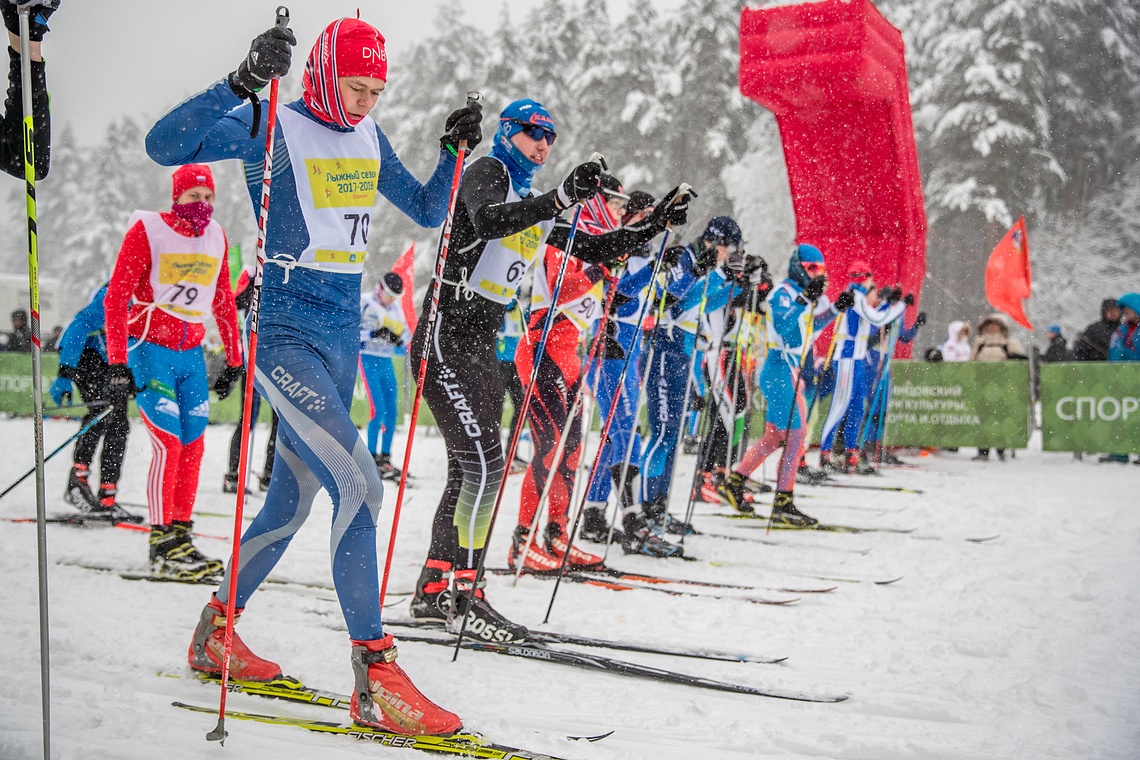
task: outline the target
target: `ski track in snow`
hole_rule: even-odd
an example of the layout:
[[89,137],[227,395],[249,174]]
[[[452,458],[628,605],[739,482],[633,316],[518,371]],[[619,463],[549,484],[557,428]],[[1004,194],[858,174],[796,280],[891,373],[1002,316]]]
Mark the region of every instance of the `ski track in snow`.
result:
[[[1038,441],[1007,463],[969,463],[970,450],[921,460],[924,469],[893,469],[871,482],[925,489],[924,495],[801,487],[803,510],[834,523],[918,528],[914,535],[775,532],[772,545],[689,537],[685,548],[699,563],[611,555],[610,564],[631,571],[768,586],[826,585],[796,572],[869,579],[904,578],[896,584],[840,583],[832,594],[807,594],[787,608],[562,584],[548,629],[657,645],[788,656],[782,666],[711,662],[609,651],[605,655],[754,686],[852,695],[842,704],[806,704],[669,685],[466,651],[452,664],[450,648],[401,643],[401,663],[425,692],[494,740],[573,759],[768,758],[866,760],[1135,758],[1140,740],[1140,660],[1134,655],[1140,624],[1133,583],[1140,574],[1140,467],[1074,462],[1068,454],[1041,453]],[[143,570],[147,554],[145,533],[48,525],[53,758],[247,758],[413,757],[418,755],[305,731],[230,720],[225,751],[204,739],[216,719],[170,708],[172,700],[216,706],[217,688],[159,673],[187,676],[186,646],[210,587],[135,582],[59,563],[80,562]],[[35,525],[0,522],[0,573],[7,588],[0,611],[0,759],[39,758],[41,747]],[[352,681],[342,618],[331,592],[302,594],[266,584],[252,599],[238,629],[251,648],[313,686],[346,693]],[[426,430],[417,439],[390,589],[408,591],[418,576],[446,466],[442,439]],[[329,583],[329,501],[322,495],[273,577]],[[547,580],[490,577],[488,598],[511,619],[538,628],[554,584]],[[197,508],[232,515],[234,498],[219,491],[231,427],[210,426]],[[27,418],[0,420],[0,454],[10,463],[4,485],[31,467],[32,424]],[[120,499],[142,503],[150,449],[144,429],[134,420]],[[227,701],[232,709],[347,720],[347,713],[235,694]],[[503,565],[521,477],[513,476],[488,561]],[[70,459],[65,452],[46,465],[48,513],[70,512],[61,495]],[[0,518],[35,516],[34,483],[31,478],[0,502]],[[765,536],[710,514],[724,508],[698,504],[697,528],[741,536]],[[47,420],[44,435],[48,452],[76,430],[74,422]],[[693,458],[681,458],[672,509],[681,514]],[[198,517],[197,531],[228,536],[233,518]],[[389,487],[378,533],[381,552],[386,545],[396,492]],[[612,730],[614,735],[592,746],[560,739]],[[199,547],[216,557],[228,554],[227,542],[200,538]],[[872,549],[866,556],[823,550],[827,546]],[[998,534],[1000,539],[980,545],[961,539]],[[260,427],[254,447],[262,451],[267,428]],[[407,617],[403,602],[385,614]],[[260,494],[246,508],[260,508]]]

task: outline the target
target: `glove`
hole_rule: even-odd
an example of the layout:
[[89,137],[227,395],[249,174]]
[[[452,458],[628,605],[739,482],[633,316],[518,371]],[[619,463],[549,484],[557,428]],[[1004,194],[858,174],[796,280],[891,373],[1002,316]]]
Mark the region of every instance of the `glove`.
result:
[[371,337],[373,338],[383,340],[394,345],[400,343],[401,337],[385,326],[371,331]]
[[255,37],[251,43],[249,54],[229,76],[228,81],[235,94],[244,99],[248,99],[252,93],[258,92],[269,83],[271,79],[284,77],[290,69],[292,47],[296,45],[296,40],[292,30],[286,27],[280,28],[276,26]]
[[599,162],[591,161],[577,166],[566,178],[557,191],[557,200],[562,210],[582,201],[587,200],[600,190],[600,179],[602,168]]
[[115,405],[125,404],[129,396],[135,388],[133,373],[127,364],[109,364],[108,369],[109,400]]
[[606,334],[603,349],[603,359],[607,360],[612,359],[625,359],[626,353],[624,349],[616,338],[616,331],[617,329],[616,320],[611,319],[607,319],[605,328]]
[[223,400],[229,396],[237,382],[240,380],[244,373],[244,369],[243,365],[231,366],[227,365],[218,376],[213,386],[213,390],[217,393],[219,400]]
[[716,266],[717,249],[711,246],[708,247],[700,246],[693,269],[694,274],[699,277],[704,275]]
[[254,287],[251,280],[250,284],[235,296],[235,302],[236,308],[240,311],[247,312],[251,307]]
[[663,267],[670,269],[678,265],[685,251],[685,246],[676,245],[668,247],[663,253],[661,258]]
[[[40,0],[42,1],[29,7],[29,41],[42,41],[45,33],[49,31],[47,20],[59,6],[59,0]],[[19,24],[17,6],[15,0],[0,0],[0,13],[2,13],[5,28],[15,36],[19,37]]]
[[843,312],[853,307],[855,300],[853,291],[845,290],[837,297],[833,304],[837,311]]
[[902,293],[901,289],[885,288],[883,292],[883,297],[891,305],[897,304],[902,298]]
[[56,406],[63,406],[65,396],[68,407],[72,405],[72,401],[74,389],[72,381],[68,378],[63,376],[58,376],[50,387],[50,394]]
[[927,320],[927,316],[925,312],[920,312],[916,315],[915,324],[916,327],[920,327],[926,324]]
[[912,306],[915,302],[915,297],[913,293],[907,293],[903,299],[904,303],[908,306]]
[[817,277],[812,279],[804,290],[804,295],[811,301],[816,301],[822,296],[827,284],[825,277]]
[[706,405],[705,397],[702,395],[692,394],[690,402],[690,411],[699,412],[703,411]]
[[482,105],[476,101],[454,111],[450,114],[445,123],[445,133],[440,139],[440,148],[457,154],[459,142],[466,141],[466,151],[471,151],[481,142],[482,136],[481,126],[482,112]]

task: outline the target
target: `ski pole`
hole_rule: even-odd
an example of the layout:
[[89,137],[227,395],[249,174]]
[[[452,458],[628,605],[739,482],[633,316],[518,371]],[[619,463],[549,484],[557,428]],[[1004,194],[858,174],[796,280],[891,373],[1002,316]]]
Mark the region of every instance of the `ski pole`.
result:
[[[84,434],[113,411],[113,406],[103,411],[66,440],[50,453],[43,458],[44,463],[49,461],[72,442]],[[0,494],[0,500],[14,489],[22,482],[36,472],[35,466],[10,485]]]
[[[530,379],[525,389],[520,410],[520,421],[513,434],[504,460],[506,464],[513,460],[521,434],[521,429],[533,395],[546,345],[553,323],[558,301],[579,225],[583,204],[578,202],[575,207],[567,242],[554,287],[551,292],[548,310],[536,349]],[[483,540],[483,547],[488,547],[505,490],[507,478],[503,477],[499,483],[486,534]],[[483,551],[477,564],[475,577],[468,592],[468,605],[473,604],[478,584],[484,576],[486,551]],[[456,660],[464,638],[468,617],[464,615],[458,633],[452,661]],[[604,171],[607,167],[601,153],[593,153],[589,161],[599,163]]]
[[46,415],[56,414],[69,411],[75,411],[85,409],[95,409],[112,403],[104,400],[105,401],[96,401],[85,403],[72,404],[46,408],[42,409],[41,414]]
[[50,649],[47,576],[46,507],[44,471],[43,410],[41,356],[39,270],[34,136],[35,129],[31,83],[30,2],[18,3],[18,23],[19,27],[25,180],[26,184],[26,219],[29,286],[30,290],[30,316],[33,418],[37,515],[37,549],[42,722],[44,759],[50,758]]
[[[206,735],[207,740],[224,743],[227,733],[225,729],[226,704],[233,639],[234,610],[240,559],[240,545],[250,457],[250,426],[242,425],[238,478],[229,577],[218,716],[218,724]],[[258,341],[258,325],[263,276],[266,255],[265,249],[273,165],[273,155],[279,85],[279,78],[273,77],[270,83],[269,109],[266,118],[266,132],[256,257],[252,286],[252,297],[248,315],[249,331],[249,345],[246,359],[247,373],[255,373]],[[255,383],[248,376],[243,395],[243,420],[249,422],[251,418]],[[290,19],[288,8],[280,5],[276,10],[275,27],[286,30]],[[259,113],[255,118],[255,126],[260,122]]]
[[[460,140],[457,147],[456,158],[445,221],[441,231],[436,258],[436,264],[431,287],[431,295],[426,324],[426,340],[417,368],[417,376],[411,409],[405,450],[381,581],[379,596],[380,604],[383,608],[393,558],[395,545],[406,488],[411,456],[428,362],[428,349],[426,343],[434,333],[438,319],[439,294],[442,284],[444,269],[450,244],[450,238],[467,148],[467,140]],[[475,91],[467,93],[467,105],[474,105],[482,99],[482,95]]]

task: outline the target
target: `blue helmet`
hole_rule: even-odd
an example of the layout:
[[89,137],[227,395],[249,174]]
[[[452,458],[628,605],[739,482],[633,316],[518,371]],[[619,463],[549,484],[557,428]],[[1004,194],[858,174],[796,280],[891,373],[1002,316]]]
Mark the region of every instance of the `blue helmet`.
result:
[[725,245],[732,249],[739,248],[742,240],[742,235],[739,225],[730,216],[718,216],[711,219],[708,223],[705,230],[700,237],[701,242],[709,246]]
[[805,290],[814,278],[805,269],[804,264],[825,264],[823,255],[819,248],[810,244],[798,244],[794,250],[789,263],[787,278]]

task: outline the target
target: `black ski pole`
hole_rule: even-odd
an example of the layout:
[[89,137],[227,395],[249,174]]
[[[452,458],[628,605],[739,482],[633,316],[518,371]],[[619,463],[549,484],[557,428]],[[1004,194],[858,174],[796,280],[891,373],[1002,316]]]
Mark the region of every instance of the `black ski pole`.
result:
[[102,400],[85,403],[72,404],[46,408],[42,409],[41,414],[46,415],[60,413],[75,410],[90,409],[94,409],[105,406],[111,403],[110,401]]
[[[113,411],[114,406],[106,409],[61,444],[49,454],[43,458],[43,464],[49,461],[72,442],[84,434]],[[36,473],[38,466],[37,465],[23,475],[0,493],[0,498],[4,497],[26,479]]]

